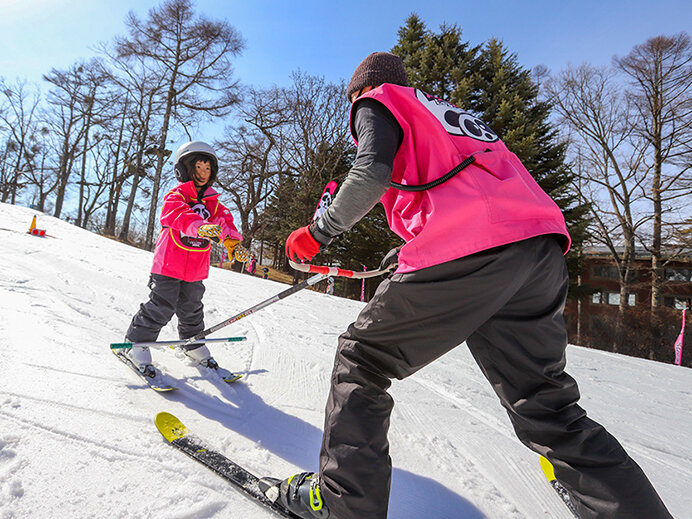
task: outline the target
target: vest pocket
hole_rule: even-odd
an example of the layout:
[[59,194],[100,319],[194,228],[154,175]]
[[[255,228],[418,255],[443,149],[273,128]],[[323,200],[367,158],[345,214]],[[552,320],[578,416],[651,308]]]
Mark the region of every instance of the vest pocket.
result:
[[470,169],[475,166],[472,177],[479,192],[485,201],[490,221],[494,223],[541,219],[553,216],[556,206],[550,197],[543,191],[523,165],[515,154],[507,151],[487,151],[473,155],[476,159]]
[[190,252],[205,252],[211,250],[211,241],[205,238],[188,236],[180,232],[170,229],[170,235],[174,244],[180,248]]

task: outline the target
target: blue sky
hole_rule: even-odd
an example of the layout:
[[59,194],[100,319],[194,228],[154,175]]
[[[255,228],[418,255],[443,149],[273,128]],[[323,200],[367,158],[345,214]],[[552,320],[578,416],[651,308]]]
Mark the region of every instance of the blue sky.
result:
[[[224,18],[240,31],[246,41],[246,49],[236,63],[237,76],[244,82],[258,86],[285,85],[291,72],[299,68],[311,74],[325,75],[330,81],[347,78],[363,57],[373,51],[390,49],[397,39],[397,30],[411,12],[417,12],[429,28],[437,29],[442,22],[460,25],[464,39],[476,44],[494,36],[503,40],[509,49],[518,54],[520,63],[527,68],[543,63],[556,72],[570,63],[586,61],[597,64],[608,64],[613,55],[622,55],[651,36],[692,30],[692,4],[689,0],[629,1],[615,0],[585,1],[509,0],[415,2],[410,0],[352,0],[344,2],[308,0],[198,0],[197,10],[212,18]],[[124,32],[123,19],[130,8],[143,17],[155,1],[69,0],[0,0],[0,76],[10,80],[20,77],[36,82],[52,67],[65,68],[80,58],[92,56],[94,44]]]
[[[508,49],[518,55],[519,62],[527,69],[542,64],[557,72],[571,63],[609,64],[614,55],[623,56],[634,46],[653,36],[692,30],[692,3],[688,0],[603,0],[599,1],[497,0],[471,1],[467,0],[427,2],[407,0],[359,0],[339,1],[319,0],[198,0],[195,4],[198,11],[213,19],[227,19],[246,40],[246,48],[236,62],[236,77],[244,83],[262,87],[289,85],[291,72],[300,69],[310,74],[323,76],[332,81],[349,78],[354,68],[370,52],[389,49],[395,44],[398,30],[410,13],[416,12],[430,29],[437,30],[443,22],[461,26],[463,39],[477,45],[494,36],[504,41]],[[10,81],[20,78],[41,83],[41,75],[53,67],[66,68],[79,59],[93,56],[95,44],[125,32],[123,20],[129,9],[144,18],[148,9],[159,2],[152,0],[113,1],[109,0],[0,0],[0,76]]]

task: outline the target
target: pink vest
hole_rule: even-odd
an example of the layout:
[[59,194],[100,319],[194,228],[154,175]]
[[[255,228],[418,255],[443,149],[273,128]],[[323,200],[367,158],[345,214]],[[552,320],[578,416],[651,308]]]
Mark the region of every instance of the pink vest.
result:
[[[421,185],[438,179],[473,154],[475,161],[443,184],[421,192],[407,192],[391,187],[380,200],[384,206],[390,228],[406,242],[400,251],[398,272],[408,272],[439,264],[481,251],[544,234],[561,234],[563,251],[567,252],[571,242],[561,210],[540,187],[515,155],[511,153],[493,131],[479,119],[444,101],[428,95],[417,89],[385,84],[360,96],[381,102],[394,116],[403,130],[403,140],[394,159],[392,181],[406,185]],[[354,121],[352,108],[351,115],[352,134]]]
[[206,189],[201,201],[197,199],[197,192],[193,182],[180,183],[165,195],[160,220],[163,227],[156,242],[153,263],[151,272],[190,282],[198,281],[208,278],[211,245],[210,240],[196,236],[201,224],[219,224],[222,229],[222,240],[228,237],[241,240],[242,236],[238,232],[234,224],[232,215],[228,209],[219,202],[217,192],[211,188]]

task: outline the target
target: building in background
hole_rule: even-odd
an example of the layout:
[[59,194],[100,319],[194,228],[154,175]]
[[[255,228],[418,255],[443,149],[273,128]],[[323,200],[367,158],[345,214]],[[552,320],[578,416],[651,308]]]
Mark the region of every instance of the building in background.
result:
[[[620,301],[620,282],[617,267],[609,250],[604,247],[587,249],[583,253],[583,272],[580,284],[591,292],[579,300],[570,298],[565,309],[565,316],[571,343],[607,349],[611,340],[609,333],[616,318]],[[692,249],[666,263],[664,269],[664,279],[662,289],[662,302],[665,324],[672,330],[680,330],[679,318],[683,309],[692,309]],[[635,271],[631,291],[628,298],[629,319],[648,320],[651,296],[651,255],[642,249],[637,249],[634,264]]]

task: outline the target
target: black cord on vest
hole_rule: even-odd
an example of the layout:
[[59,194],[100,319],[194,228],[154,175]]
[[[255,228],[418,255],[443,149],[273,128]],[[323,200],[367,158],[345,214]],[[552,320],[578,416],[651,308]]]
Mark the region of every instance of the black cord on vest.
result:
[[475,157],[471,155],[443,176],[433,181],[420,185],[405,185],[391,181],[389,186],[403,191],[416,192],[424,191],[435,187],[447,181],[475,161]]

